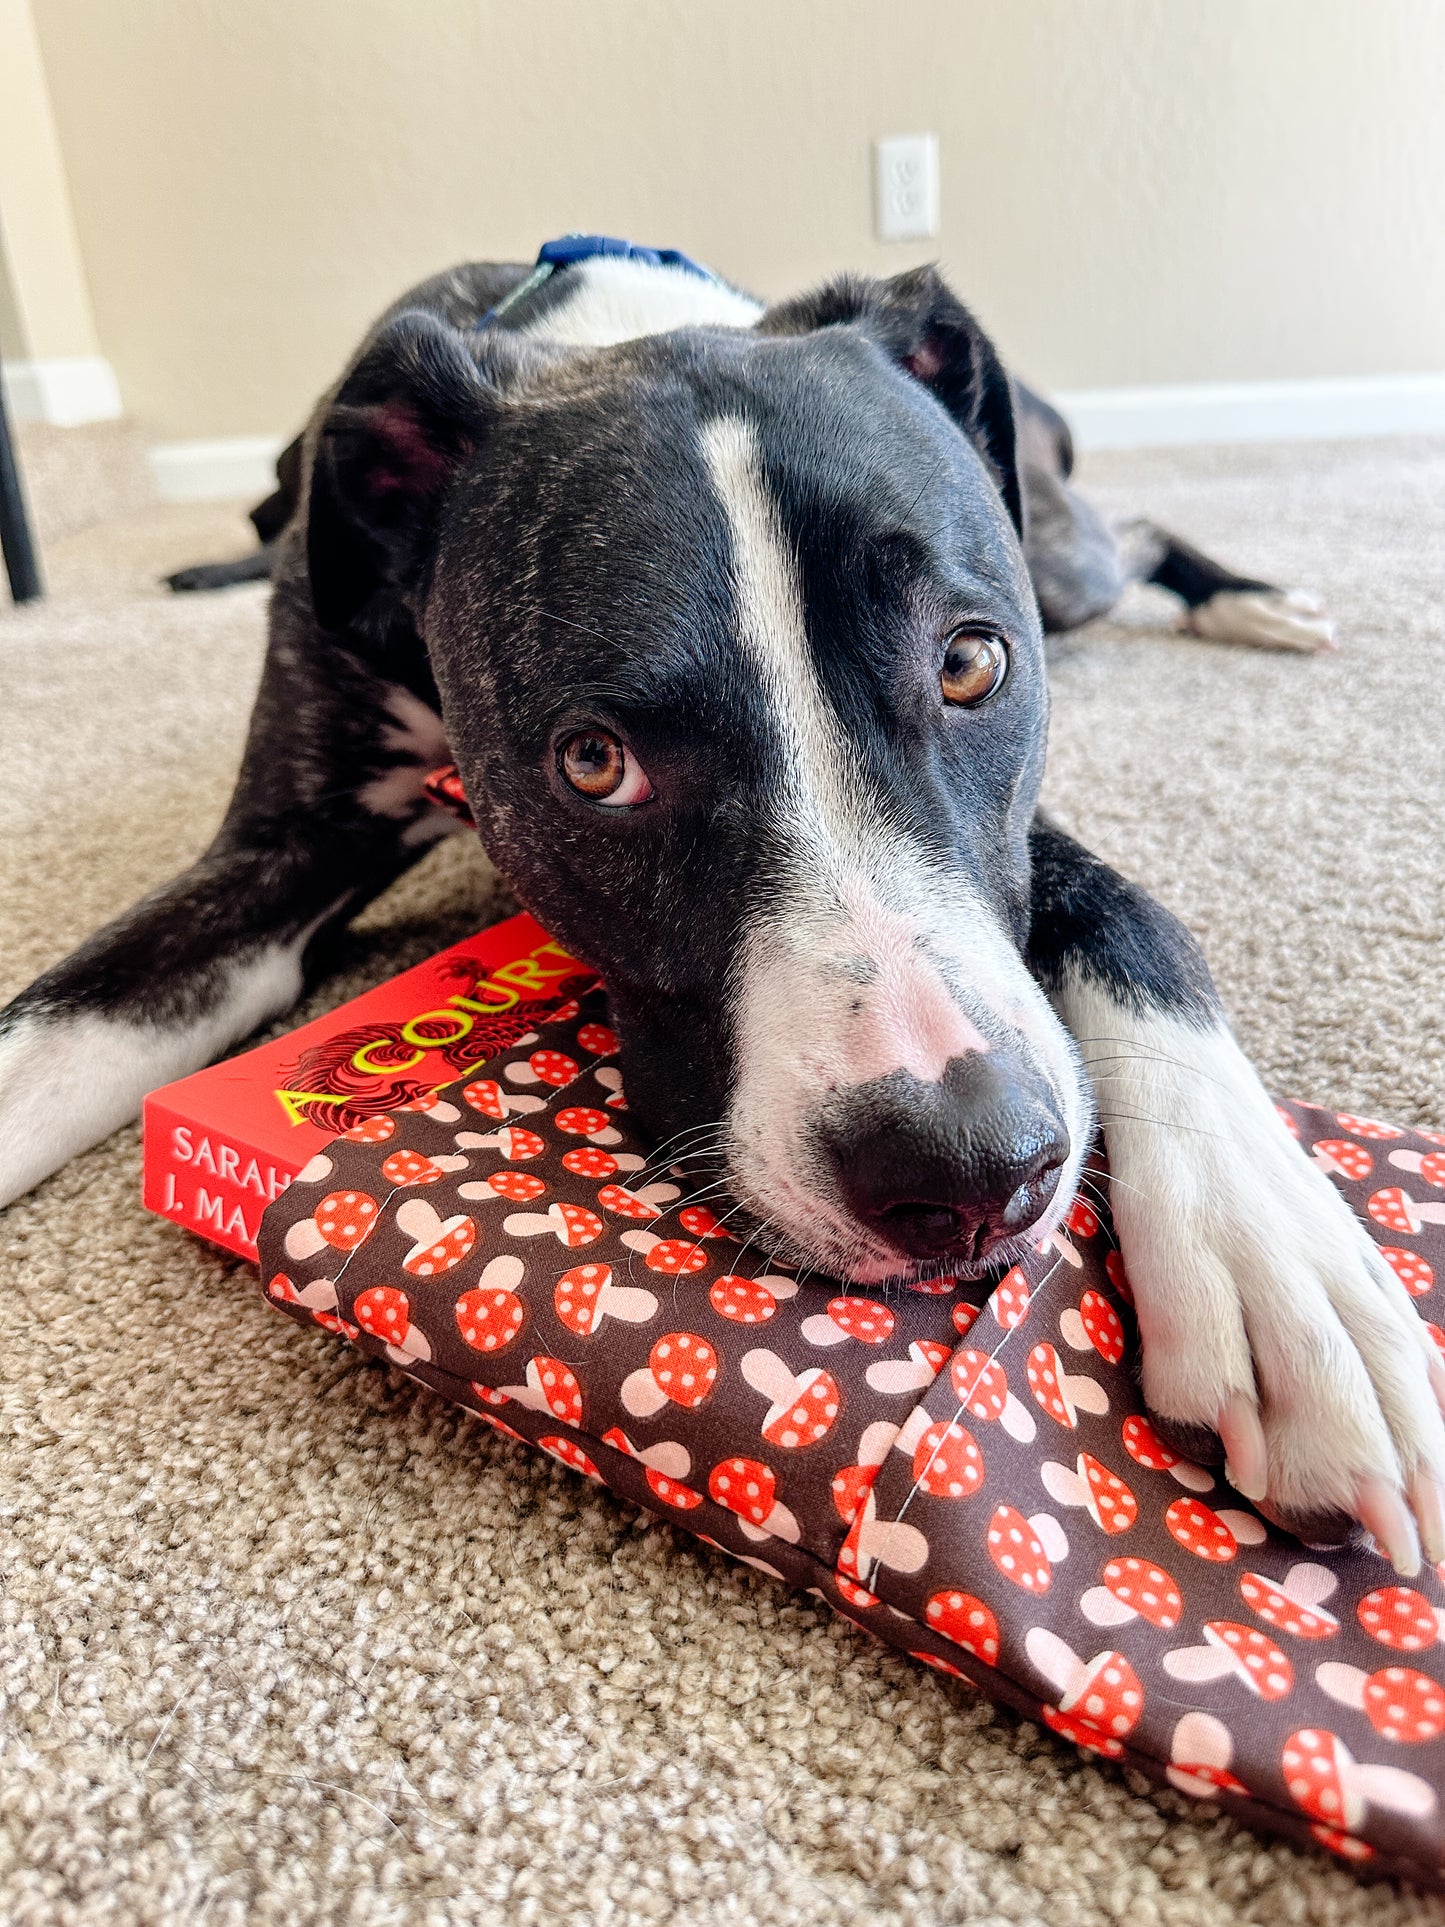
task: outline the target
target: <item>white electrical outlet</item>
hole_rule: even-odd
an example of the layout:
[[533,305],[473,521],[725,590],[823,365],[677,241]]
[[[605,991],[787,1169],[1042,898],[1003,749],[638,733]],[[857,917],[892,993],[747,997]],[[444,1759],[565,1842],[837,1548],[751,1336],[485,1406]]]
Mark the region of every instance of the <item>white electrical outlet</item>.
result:
[[938,136],[931,134],[889,137],[875,141],[875,186],[877,235],[886,241],[928,238],[939,232]]

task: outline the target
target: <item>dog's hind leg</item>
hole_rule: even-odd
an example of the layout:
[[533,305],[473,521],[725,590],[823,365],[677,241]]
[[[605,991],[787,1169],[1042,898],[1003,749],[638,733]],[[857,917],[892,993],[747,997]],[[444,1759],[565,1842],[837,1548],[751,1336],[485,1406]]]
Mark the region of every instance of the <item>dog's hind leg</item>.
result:
[[136,1114],[147,1091],[198,1068],[296,1001],[321,936],[345,921],[457,824],[428,802],[421,787],[427,771],[448,759],[444,733],[427,693],[381,676],[354,653],[320,643],[308,619],[289,609],[284,588],[273,601],[272,643],[237,788],[219,834],[193,867],[140,902],[43,975],[0,1013],[0,1205],[18,1195]]
[[269,580],[274,572],[278,543],[270,542],[244,556],[230,561],[188,566],[165,577],[168,586],[177,593],[210,591],[259,580]]
[[1057,634],[1110,612],[1130,581],[1148,581],[1177,595],[1184,605],[1178,626],[1203,638],[1309,653],[1334,647],[1334,628],[1316,597],[1232,572],[1180,538],[1143,519],[1113,530],[1072,483],[1074,450],[1067,422],[1048,402],[1015,381],[1016,421],[1025,520],[1024,551],[1046,632]]
[[281,535],[294,517],[300,501],[303,479],[302,437],[295,438],[276,459],[277,488],[248,512],[261,546],[245,556],[233,560],[188,566],[163,578],[174,593],[205,592],[272,577],[278,565]]
[[1301,590],[1283,590],[1263,580],[1236,574],[1177,536],[1148,521],[1136,521],[1119,531],[1119,549],[1128,578],[1150,582],[1178,596],[1184,604],[1178,627],[1206,639],[1304,653],[1317,653],[1335,648],[1334,627],[1318,597]]

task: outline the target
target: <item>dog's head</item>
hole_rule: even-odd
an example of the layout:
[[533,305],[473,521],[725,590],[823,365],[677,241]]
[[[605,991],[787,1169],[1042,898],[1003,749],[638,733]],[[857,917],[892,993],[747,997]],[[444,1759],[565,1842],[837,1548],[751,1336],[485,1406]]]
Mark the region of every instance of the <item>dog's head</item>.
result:
[[782,1257],[859,1281],[980,1268],[1049,1228],[1073,1189],[1089,1113],[1075,1053],[1021,958],[1029,917],[1028,835],[1043,765],[1048,706],[1039,620],[1019,544],[1021,512],[1009,384],[986,338],[939,280],[926,270],[885,283],[846,282],[764,314],[755,328],[690,330],[567,353],[493,329],[468,338],[421,313],[401,317],[375,344],[345,386],[318,449],[309,515],[313,595],[327,625],[378,623],[405,602],[428,644],[451,744],[487,849],[543,923],[609,982],[630,1102],[664,1157],[742,1206],[737,1220]]

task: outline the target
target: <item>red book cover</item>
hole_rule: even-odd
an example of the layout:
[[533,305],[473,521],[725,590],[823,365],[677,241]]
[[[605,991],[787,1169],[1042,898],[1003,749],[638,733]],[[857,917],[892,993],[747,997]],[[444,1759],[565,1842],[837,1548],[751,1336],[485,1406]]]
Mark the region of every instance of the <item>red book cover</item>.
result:
[[311,1157],[335,1136],[374,1115],[416,1101],[508,1046],[593,975],[551,939],[529,915],[518,915],[464,940],[305,1026],[152,1092],[143,1109],[143,1204],[243,1258],[254,1260],[260,1215]]

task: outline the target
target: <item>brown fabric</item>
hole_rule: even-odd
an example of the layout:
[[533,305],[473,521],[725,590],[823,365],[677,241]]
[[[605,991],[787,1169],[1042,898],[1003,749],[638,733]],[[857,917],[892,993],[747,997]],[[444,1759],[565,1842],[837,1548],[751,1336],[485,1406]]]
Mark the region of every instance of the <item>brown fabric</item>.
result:
[[[1079,1197],[1054,1243],[987,1289],[952,1282],[876,1296],[774,1271],[629,1137],[604,997],[594,990],[457,1086],[346,1132],[265,1215],[261,1275],[272,1302],[380,1354],[485,1419],[779,1579],[814,1592],[872,1633],[1101,1753],[1355,1864],[1444,1885],[1445,1695],[1437,1652],[1445,1616],[1370,1549],[1310,1549],[1267,1524],[1212,1472],[1173,1453],[1150,1426],[1137,1391],[1128,1289],[1106,1212]],[[1281,1108],[1307,1151],[1343,1190],[1429,1318],[1445,1244],[1445,1139],[1292,1103]],[[1106,1196],[1107,1170],[1096,1160],[1090,1189]]]

